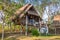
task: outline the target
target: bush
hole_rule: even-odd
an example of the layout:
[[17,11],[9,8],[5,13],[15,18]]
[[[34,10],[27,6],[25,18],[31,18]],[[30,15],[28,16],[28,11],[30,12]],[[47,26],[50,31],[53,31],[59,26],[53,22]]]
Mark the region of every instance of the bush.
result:
[[37,29],[32,29],[31,32],[33,36],[39,36],[39,33]]

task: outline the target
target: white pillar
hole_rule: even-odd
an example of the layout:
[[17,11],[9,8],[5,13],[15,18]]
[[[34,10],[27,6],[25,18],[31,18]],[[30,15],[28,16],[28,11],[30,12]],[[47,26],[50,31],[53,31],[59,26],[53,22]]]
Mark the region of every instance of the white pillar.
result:
[[49,30],[46,22],[46,26],[47,30],[46,34],[49,33]]
[[28,16],[26,14],[26,30],[25,34],[27,37],[27,33],[28,25]]
[[[41,29],[41,22],[39,17],[39,26],[40,24],[39,29],[39,33]],[[40,34],[41,36],[41,33]]]
[[40,17],[39,20],[39,32],[41,27]]

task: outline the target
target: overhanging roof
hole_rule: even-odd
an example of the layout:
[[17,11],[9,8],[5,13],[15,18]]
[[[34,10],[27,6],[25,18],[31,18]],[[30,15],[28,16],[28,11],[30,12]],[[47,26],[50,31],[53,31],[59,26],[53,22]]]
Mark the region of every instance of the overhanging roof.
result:
[[35,16],[39,16],[41,20],[41,18],[39,14],[33,6],[34,5],[28,4],[26,4],[26,5],[20,8],[16,11],[14,16],[11,17],[11,19],[15,19],[17,15],[18,16],[20,17],[18,18],[22,18],[26,13],[27,11],[28,13],[28,11],[32,6],[38,15]]

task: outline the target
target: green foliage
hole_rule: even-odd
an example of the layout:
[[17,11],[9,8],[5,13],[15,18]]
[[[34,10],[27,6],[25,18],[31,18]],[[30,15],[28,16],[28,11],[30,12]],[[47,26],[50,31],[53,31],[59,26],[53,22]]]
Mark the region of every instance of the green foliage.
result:
[[33,36],[39,36],[39,33],[37,29],[32,29],[31,32]]
[[2,5],[0,5],[0,10],[2,10]]
[[4,29],[6,31],[10,30],[9,29],[8,26],[5,26]]
[[[5,15],[5,23],[7,24],[11,23],[10,16],[11,18],[12,14],[13,16],[17,9],[18,9],[23,6],[21,5],[23,4],[18,4],[14,2],[11,2],[11,0],[2,0],[4,1],[1,0],[0,3],[0,10],[4,10],[3,11]],[[4,9],[1,8],[4,7]]]

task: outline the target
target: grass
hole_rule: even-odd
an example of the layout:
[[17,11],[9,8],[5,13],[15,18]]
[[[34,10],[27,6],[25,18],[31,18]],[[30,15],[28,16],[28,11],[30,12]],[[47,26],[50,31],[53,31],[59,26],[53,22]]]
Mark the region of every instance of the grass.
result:
[[21,36],[17,35],[16,37],[10,37],[10,36],[3,38],[6,40],[29,40],[27,39],[32,40],[60,40],[60,36]]
[[18,40],[16,38],[12,37],[11,38],[7,38],[4,40]]
[[27,36],[29,37],[25,36],[27,37],[22,38],[24,37],[19,37],[16,39],[23,40],[29,40],[27,39],[32,40],[60,40],[60,36],[49,36],[51,37],[45,36],[47,37],[43,36],[44,37],[38,36],[39,37],[33,36],[31,37]]
[[51,37],[45,36],[47,37],[43,36],[44,37],[40,36],[36,37],[37,36],[30,36],[32,37],[28,36],[17,36],[19,37],[14,38],[16,37],[12,37],[8,38],[7,36],[4,40],[29,40],[27,39],[32,40],[60,40],[60,36],[49,36]]

